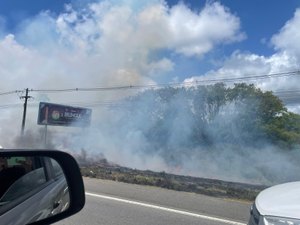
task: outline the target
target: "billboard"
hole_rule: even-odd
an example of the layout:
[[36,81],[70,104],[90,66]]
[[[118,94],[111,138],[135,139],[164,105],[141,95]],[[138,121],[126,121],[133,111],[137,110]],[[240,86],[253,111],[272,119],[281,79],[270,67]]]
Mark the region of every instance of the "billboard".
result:
[[37,123],[40,125],[66,126],[68,126],[85,127],[90,125],[91,119],[92,110],[91,109],[76,107],[69,106],[56,104],[41,102],[40,101],[39,108],[38,119]]

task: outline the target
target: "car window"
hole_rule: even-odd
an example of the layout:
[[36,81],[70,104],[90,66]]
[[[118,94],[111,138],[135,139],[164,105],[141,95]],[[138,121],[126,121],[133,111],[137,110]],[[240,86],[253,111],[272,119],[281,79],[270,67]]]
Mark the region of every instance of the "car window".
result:
[[38,188],[46,182],[46,176],[44,167],[41,162],[40,158],[28,157],[12,157],[8,158],[0,158],[0,179],[1,183],[0,194],[0,205],[4,205],[21,197],[27,193],[33,191]]
[[59,176],[63,175],[63,171],[61,167],[56,160],[55,160],[51,158],[51,160],[50,158],[53,170],[53,174],[55,178],[59,177]]

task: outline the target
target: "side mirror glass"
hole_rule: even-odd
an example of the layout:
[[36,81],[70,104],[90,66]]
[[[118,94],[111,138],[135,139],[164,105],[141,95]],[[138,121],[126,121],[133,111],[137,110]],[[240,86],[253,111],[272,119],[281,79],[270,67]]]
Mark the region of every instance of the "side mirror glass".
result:
[[68,154],[64,152],[45,150],[0,150],[0,221],[6,224],[38,224],[54,222],[78,212],[84,206],[84,189],[81,175],[77,164],[74,158]]

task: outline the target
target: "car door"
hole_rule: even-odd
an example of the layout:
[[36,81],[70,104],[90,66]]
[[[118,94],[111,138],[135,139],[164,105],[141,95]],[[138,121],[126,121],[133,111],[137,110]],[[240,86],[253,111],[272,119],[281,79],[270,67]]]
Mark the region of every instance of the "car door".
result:
[[53,159],[47,158],[44,159],[47,160],[49,164],[49,174],[54,182],[55,186],[53,189],[53,198],[51,198],[53,203],[53,210],[51,211],[51,215],[55,215],[66,210],[69,206],[69,200],[70,202],[68,186],[62,169],[58,163]]
[[[68,187],[62,170],[58,164],[56,166],[54,161],[46,157],[13,157],[6,159],[6,169],[1,171],[5,178],[0,185],[6,189],[0,198],[0,224],[25,224],[43,219],[56,214],[66,209],[69,204]],[[7,181],[9,183],[8,187],[4,187]]]

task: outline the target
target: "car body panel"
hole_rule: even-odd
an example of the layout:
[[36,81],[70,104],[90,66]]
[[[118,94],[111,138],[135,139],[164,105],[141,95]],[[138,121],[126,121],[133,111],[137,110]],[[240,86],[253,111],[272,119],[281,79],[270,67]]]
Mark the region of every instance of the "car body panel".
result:
[[300,219],[300,182],[291,182],[288,183],[277,185],[266,189],[259,194],[256,199],[255,204],[260,214],[264,216],[272,216],[290,218],[296,218]]
[[[61,211],[57,210],[59,209],[54,209],[54,204],[59,200],[58,197],[66,197],[60,193],[64,193],[64,189],[66,188],[65,184],[66,184],[65,180],[62,176],[62,178],[51,182],[40,191],[27,199],[12,209],[0,216],[0,220],[1,224],[13,225],[26,224],[39,220],[46,218],[50,215],[54,215]],[[62,208],[66,203],[59,206],[57,206]]]

